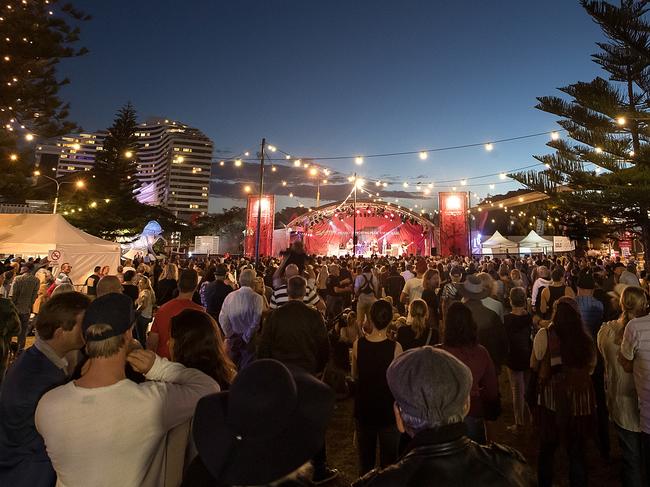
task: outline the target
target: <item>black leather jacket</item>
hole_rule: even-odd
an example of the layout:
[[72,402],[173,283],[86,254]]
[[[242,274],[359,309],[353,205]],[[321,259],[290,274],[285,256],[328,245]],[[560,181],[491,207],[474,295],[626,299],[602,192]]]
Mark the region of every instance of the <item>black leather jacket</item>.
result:
[[353,487],[454,487],[461,486],[484,487],[527,487],[536,485],[533,473],[520,453],[513,449],[497,444],[481,446],[465,437],[465,427],[463,423],[458,423],[431,430],[426,430],[419,433],[413,438],[404,456],[395,464],[381,471],[373,471],[354,483]]

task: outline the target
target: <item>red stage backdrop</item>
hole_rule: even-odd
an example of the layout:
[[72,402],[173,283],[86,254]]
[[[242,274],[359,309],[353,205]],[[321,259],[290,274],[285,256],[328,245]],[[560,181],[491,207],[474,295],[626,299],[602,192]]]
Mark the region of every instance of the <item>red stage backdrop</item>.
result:
[[469,255],[469,242],[467,212],[467,193],[463,192],[459,193],[455,192],[440,192],[439,197],[440,219],[440,251],[442,256],[455,255]]
[[[396,256],[402,253],[418,255],[429,255],[430,249],[433,245],[433,236],[430,228],[423,228],[419,223],[402,222],[397,214],[391,219],[389,211],[382,216],[361,211],[357,218],[358,254],[367,255],[375,245],[376,252]],[[342,214],[338,216],[326,219],[312,226],[298,228],[304,233],[302,237],[308,253],[324,255],[339,255],[352,254],[353,219],[351,215]]]
[[[266,256],[272,254],[272,242],[274,223],[275,208],[273,195],[264,195],[262,199],[261,213],[260,240],[259,256]],[[256,235],[259,204],[259,195],[248,195],[245,245],[245,255],[249,257],[254,257],[255,253]]]

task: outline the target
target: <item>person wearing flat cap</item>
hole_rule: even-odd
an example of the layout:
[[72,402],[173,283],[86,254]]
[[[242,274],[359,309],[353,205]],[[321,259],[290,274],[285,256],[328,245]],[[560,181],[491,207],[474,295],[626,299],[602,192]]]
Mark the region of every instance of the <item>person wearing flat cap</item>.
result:
[[[47,452],[58,478],[57,485],[73,486],[148,486],[147,471],[155,475],[162,471],[164,456],[159,454],[168,431],[192,418],[197,402],[201,397],[219,391],[219,386],[213,379],[201,372],[157,356],[154,352],[140,349],[132,350],[132,329],[136,320],[131,298],[123,294],[111,293],[98,298],[91,303],[83,318],[82,327],[89,359],[80,379],[51,390],[42,397],[36,409],[35,420],[37,430],[43,437]],[[137,384],[126,378],[125,368],[127,361],[136,372],[143,373],[147,381]]]
[[411,437],[411,441],[399,462],[383,470],[371,472],[354,483],[353,487],[384,487],[434,485],[438,487],[447,487],[465,485],[511,487],[534,486],[535,482],[532,472],[522,455],[514,449],[494,443],[487,446],[479,445],[466,437],[463,419],[469,409],[470,392],[472,385],[472,375],[470,369],[448,352],[427,346],[407,351],[395,359],[387,371],[387,381],[395,399],[394,410],[398,428]]
[[261,359],[253,362],[236,376],[228,391],[205,396],[198,402],[193,422],[192,432],[198,455],[186,470],[182,487],[272,486],[281,487],[312,485],[301,477],[303,466],[322,448],[328,423],[333,412],[335,397],[330,388],[301,369],[288,367],[273,359]]

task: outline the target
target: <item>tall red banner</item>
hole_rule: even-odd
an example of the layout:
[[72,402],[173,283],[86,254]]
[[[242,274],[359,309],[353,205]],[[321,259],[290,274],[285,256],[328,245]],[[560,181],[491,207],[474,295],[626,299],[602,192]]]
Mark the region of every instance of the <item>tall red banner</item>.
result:
[[[275,208],[273,195],[265,195],[262,197],[261,212],[260,239],[259,256],[265,256],[272,255],[272,241],[274,226],[274,222]],[[255,257],[256,234],[258,219],[259,203],[260,199],[258,195],[248,195],[246,229],[244,253],[248,257]]]
[[439,192],[439,199],[440,221],[439,225],[440,233],[440,241],[439,246],[441,255],[445,256],[452,255],[461,255],[465,256],[469,255],[469,234],[467,212],[467,193],[463,192],[459,193],[455,192]]

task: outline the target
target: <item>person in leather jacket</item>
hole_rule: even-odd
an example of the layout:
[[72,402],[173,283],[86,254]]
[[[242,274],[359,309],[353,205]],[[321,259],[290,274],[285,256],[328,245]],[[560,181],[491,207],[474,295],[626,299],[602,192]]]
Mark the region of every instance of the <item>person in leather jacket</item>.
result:
[[467,485],[478,487],[524,487],[536,485],[532,471],[521,454],[515,450],[505,446],[493,443],[487,446],[478,445],[467,437],[463,420],[469,408],[469,396],[472,383],[471,370],[448,352],[428,346],[408,350],[393,361],[387,372],[388,383],[395,400],[394,410],[399,430],[408,434],[412,438],[404,455],[397,463],[383,470],[374,470],[354,483],[353,487],[441,487]]

